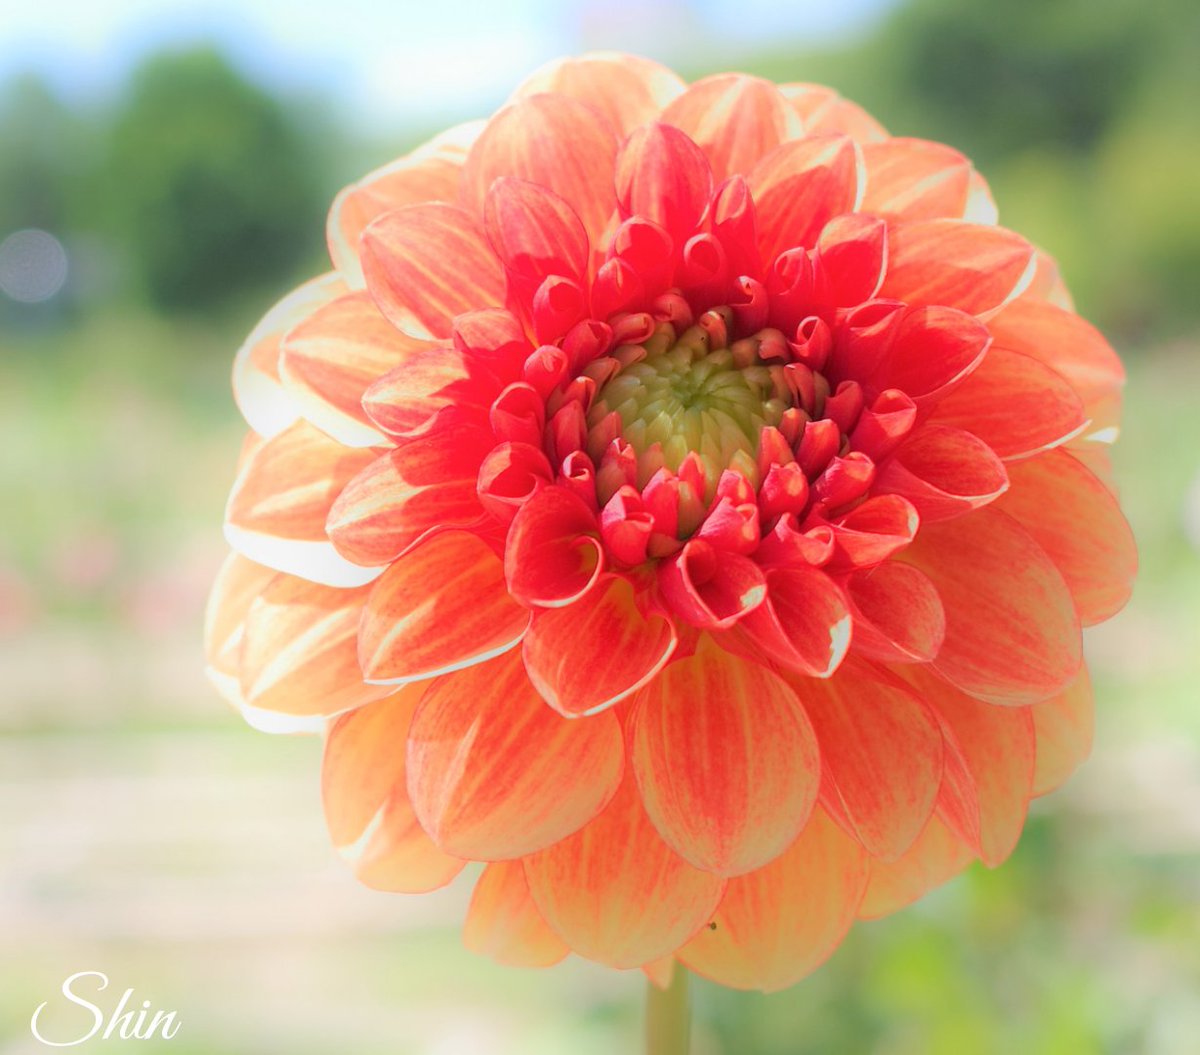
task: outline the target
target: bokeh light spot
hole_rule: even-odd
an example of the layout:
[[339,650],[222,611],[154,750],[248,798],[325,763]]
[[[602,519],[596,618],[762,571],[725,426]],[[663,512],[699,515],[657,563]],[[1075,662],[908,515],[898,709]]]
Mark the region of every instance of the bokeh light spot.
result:
[[25,303],[35,303],[48,300],[57,294],[65,284],[68,272],[68,256],[62,244],[54,235],[40,229],[24,229],[12,233],[0,245],[0,290],[14,300]]

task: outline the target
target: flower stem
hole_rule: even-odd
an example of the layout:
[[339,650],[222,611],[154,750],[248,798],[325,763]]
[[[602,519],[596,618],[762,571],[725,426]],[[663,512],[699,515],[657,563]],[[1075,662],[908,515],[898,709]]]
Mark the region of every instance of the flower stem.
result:
[[646,1055],[688,1055],[690,1048],[690,1008],[688,971],[676,961],[668,988],[664,990],[657,987],[653,982],[647,981],[646,1015],[645,1024]]

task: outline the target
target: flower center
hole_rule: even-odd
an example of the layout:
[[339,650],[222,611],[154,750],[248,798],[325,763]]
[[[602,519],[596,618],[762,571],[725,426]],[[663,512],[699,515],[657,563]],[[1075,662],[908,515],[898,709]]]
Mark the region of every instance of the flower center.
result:
[[672,327],[663,323],[641,346],[626,346],[613,357],[626,364],[600,388],[587,416],[590,433],[600,433],[614,412],[619,417],[621,439],[628,444],[637,460],[639,488],[662,466],[676,473],[692,453],[702,462],[709,498],[724,468],[736,468],[751,482],[757,478],[756,460],[762,428],[779,424],[784,413],[793,403],[782,361],[766,358],[783,335],[767,330],[727,345],[724,325],[694,325],[677,337]]

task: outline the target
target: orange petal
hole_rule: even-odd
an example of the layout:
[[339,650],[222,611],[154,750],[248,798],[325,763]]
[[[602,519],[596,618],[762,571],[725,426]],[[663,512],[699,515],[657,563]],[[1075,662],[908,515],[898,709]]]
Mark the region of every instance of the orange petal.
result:
[[1077,675],[1082,659],[1079,621],[1069,592],[1061,574],[1035,540],[1014,519],[990,507],[953,521],[923,525],[914,543],[897,558],[916,565],[929,577],[941,597],[946,617],[945,639],[933,666],[949,681],[978,699],[1005,704],[1025,704],[1048,698],[1065,688]]
[[661,670],[676,649],[677,637],[672,622],[660,614],[645,615],[639,610],[631,584],[623,578],[614,576],[580,599],[563,608],[537,610],[523,645],[524,662],[531,681],[551,707],[567,717],[587,716],[606,709],[639,689]]
[[962,218],[966,207],[972,168],[970,161],[956,150],[942,144],[919,139],[898,137],[863,145],[863,154],[866,170],[865,191],[860,211],[880,215],[894,222],[910,222],[943,218]]
[[399,682],[427,679],[491,658],[519,644],[529,623],[529,611],[508,597],[502,562],[488,545],[469,532],[451,531],[431,536],[391,564],[370,590],[358,635],[358,656],[365,677],[376,683]]
[[603,808],[619,783],[623,767],[623,750],[619,723],[610,712],[571,722],[549,709],[528,680],[519,653],[513,652],[435,680],[415,717],[408,744],[408,789],[421,824],[446,852],[479,860],[509,859],[541,849],[577,831]]
[[964,429],[978,436],[1003,459],[1025,457],[1066,442],[1082,430],[1086,422],[1083,404],[1073,389],[1063,377],[1032,357],[1000,347],[992,347],[974,372],[938,403],[933,415],[934,422]]
[[1079,316],[1050,304],[1022,299],[1009,304],[987,321],[996,345],[1028,355],[1054,370],[1068,381],[1082,400],[1089,423],[1085,435],[1110,430],[1107,439],[1113,438],[1119,420],[1121,391],[1124,380],[1124,370],[1115,352],[1099,332]]
[[244,702],[261,709],[299,715],[330,715],[362,705],[387,693],[387,689],[365,684],[357,656],[357,630],[369,587],[337,589],[286,575],[276,576],[250,607],[246,620],[239,669]]
[[858,159],[854,142],[848,136],[808,136],[784,143],[762,158],[748,175],[747,180],[755,202],[760,245],[764,260],[770,261],[783,251],[797,246],[812,247],[828,220],[853,209],[858,196]]
[[348,290],[340,277],[334,274],[327,274],[311,280],[290,293],[271,308],[242,344],[235,358],[232,377],[233,395],[240,411],[253,430],[263,437],[271,437],[281,432],[295,421],[298,413],[281,382],[278,364],[281,338],[293,326],[322,305],[344,294]]
[[366,390],[381,376],[428,345],[399,332],[384,318],[367,293],[357,292],[322,306],[288,333],[281,344],[280,371],[283,387],[301,414],[319,428],[347,446],[368,446],[385,443],[384,437],[365,412],[362,401]]
[[759,664],[707,646],[694,655],[671,663],[638,697],[631,733],[631,759],[647,812],[665,841],[687,861],[706,871],[725,876],[747,873],[778,856],[796,838],[811,814],[818,792],[820,763],[812,728],[794,693],[782,679]]
[[511,966],[532,967],[550,966],[562,960],[569,951],[567,945],[550,929],[531,898],[522,863],[517,861],[487,864],[476,884],[464,924],[463,941],[469,950]]
[[361,233],[379,216],[402,207],[427,202],[454,202],[457,197],[462,167],[471,142],[482,128],[482,122],[472,122],[448,130],[410,154],[375,171],[341,191],[335,199],[327,220],[327,240],[331,258],[338,269],[355,288],[362,288],[364,281],[358,255]]
[[953,307],[972,314],[980,314],[995,308],[1017,294],[1023,279],[1027,279],[1033,261],[1033,247],[1020,236],[1002,228],[951,220],[899,224],[889,232],[889,259],[887,273],[878,296],[899,299],[911,304]]
[[861,842],[872,856],[893,860],[908,850],[932,814],[942,775],[942,738],[935,716],[906,685],[880,668],[859,660],[848,660],[831,679],[788,678],[815,729],[824,774],[831,782],[839,806]]
[[524,860],[526,876],[533,899],[549,924],[576,953],[615,968],[636,967],[674,952],[712,917],[725,885],[723,880],[694,868],[663,843],[647,816],[631,775],[602,813],[576,834]]
[[775,661],[792,670],[813,678],[829,677],[842,661],[850,645],[852,622],[846,598],[842,588],[820,569],[797,566],[771,569],[767,574],[767,596],[762,604],[745,616],[742,626]]
[[821,964],[841,942],[854,919],[869,876],[869,859],[860,845],[844,833],[823,811],[817,811],[801,835],[782,856],[754,872],[731,880],[710,926],[705,928],[678,953],[686,966],[717,982],[733,988],[775,991],[792,985]]
[[403,783],[399,782],[393,786],[360,853],[346,855],[355,861],[355,873],[360,882],[375,890],[399,893],[424,893],[445,886],[466,866],[466,861],[446,854],[435,845],[421,827],[414,813]]
[[346,484],[330,509],[325,527],[336,550],[347,560],[368,567],[390,563],[433,529],[470,526],[479,522],[484,514],[475,489],[480,464],[494,440],[485,430],[463,429],[446,436],[413,439],[376,459]]
[[361,261],[369,293],[385,316],[402,331],[416,338],[449,338],[453,319],[464,312],[504,305],[504,281],[502,269],[476,221],[465,210],[442,202],[409,206],[380,216],[362,233]]
[[779,89],[795,111],[800,115],[805,135],[845,134],[863,144],[887,138],[887,133],[883,126],[856,104],[844,99],[834,90],[820,85],[795,82],[778,85]]
[[1086,666],[1075,682],[1059,696],[1033,705],[1032,711],[1036,741],[1032,794],[1037,797],[1060,787],[1090,754],[1094,728],[1093,693]]
[[911,904],[964,869],[974,858],[973,852],[935,815],[930,820],[912,847],[895,861],[872,860],[870,867],[870,880],[858,913],[860,918],[869,919],[881,918]]
[[225,516],[225,535],[231,546],[258,563],[317,582],[335,586],[358,586],[374,578],[377,572],[352,565],[334,551],[325,532],[325,521],[332,505],[348,481],[375,459],[374,451],[345,447],[308,423],[301,420],[252,451],[241,468],[228,500]]
[[675,965],[675,956],[664,956],[642,965],[641,969],[651,983],[661,990],[666,990],[670,985],[674,975]]
[[478,216],[482,217],[485,199],[494,180],[507,175],[545,186],[567,202],[583,223],[591,243],[597,246],[616,205],[612,177],[617,147],[616,133],[592,105],[558,94],[540,94],[518,99],[492,117],[469,155],[463,177],[462,201]]
[[850,601],[854,622],[852,649],[865,657],[888,662],[928,662],[937,656],[945,636],[945,614],[939,595],[927,577],[912,565],[889,561],[869,571],[854,574],[847,580],[847,594]]
[[968,697],[923,668],[905,667],[902,672],[942,720],[945,745],[944,779],[937,806],[940,818],[992,868],[999,864],[1013,851],[1022,830],[1032,789],[1034,766],[1034,728],[1031,708],[999,707]]
[[249,560],[234,551],[227,556],[218,573],[210,593],[205,613],[204,630],[204,645],[206,662],[214,673],[227,677],[237,678],[240,666],[240,653],[246,616],[251,605],[275,576],[277,572]]
[[701,147],[710,162],[715,180],[719,182],[731,174],[747,174],[760,158],[786,140],[797,137],[801,131],[799,117],[772,82],[745,74],[728,73],[709,76],[692,84],[662,112],[661,120],[679,128]]
[[602,52],[594,52],[575,58],[563,58],[551,62],[527,78],[513,93],[513,98],[523,98],[540,93],[554,93],[589,105],[603,115],[615,131],[624,136],[636,126],[653,119],[667,104],[684,90],[684,82],[672,71],[651,60],[636,55]]
[[1082,624],[1086,626],[1104,621],[1120,610],[1129,599],[1137,569],[1136,542],[1116,500],[1107,487],[1070,452],[1059,449],[1010,466],[1011,491],[996,505],[1018,521],[1050,557],[1062,574],[1074,598]]

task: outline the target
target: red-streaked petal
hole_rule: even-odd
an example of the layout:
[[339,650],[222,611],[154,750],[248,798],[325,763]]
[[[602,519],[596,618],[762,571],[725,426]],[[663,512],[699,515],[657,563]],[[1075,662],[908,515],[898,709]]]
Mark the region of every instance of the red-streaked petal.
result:
[[726,629],[763,603],[767,590],[764,570],[748,558],[735,553],[718,551],[703,540],[694,538],[679,553],[658,565],[659,587],[672,612],[688,623],[706,629]]
[[439,343],[411,353],[399,366],[378,377],[360,397],[364,413],[375,426],[396,437],[422,435],[434,428],[451,427],[470,418],[481,423],[485,420],[491,399],[500,387],[486,379],[471,378],[470,365],[459,349]]
[[799,115],[806,135],[833,134],[845,134],[863,144],[888,138],[887,133],[883,126],[856,104],[843,98],[834,90],[821,85],[799,82],[779,84],[780,91]]
[[937,423],[954,426],[975,433],[1003,459],[1026,457],[1061,444],[1079,433],[1086,423],[1083,404],[1069,383],[1060,375],[1033,357],[994,345],[971,375],[939,401],[932,418]]
[[850,645],[852,625],[846,598],[841,588],[824,572],[814,567],[771,568],[767,573],[767,595],[763,604],[749,613],[741,625],[775,661],[808,677],[827,678],[837,669]]
[[824,226],[834,217],[853,210],[858,196],[858,157],[855,144],[848,136],[807,136],[784,143],[762,158],[748,175],[747,180],[755,202],[760,246],[764,260],[770,260],[789,248],[814,246]]
[[888,271],[880,291],[880,297],[899,299],[914,305],[942,305],[978,315],[998,307],[1017,293],[1023,279],[1027,279],[1033,260],[1033,247],[1018,235],[1005,229],[953,220],[934,220],[898,225],[890,230]]
[[205,612],[204,629],[204,646],[206,662],[213,674],[237,679],[240,663],[240,653],[246,616],[253,601],[260,595],[277,573],[234,552],[230,552],[222,565],[211,590]]
[[781,678],[755,662],[709,647],[670,664],[638,697],[631,733],[631,760],[647,812],[665,841],[688,862],[707,872],[725,876],[744,874],[767,863],[790,846],[809,819],[818,794],[820,759],[811,727],[793,692]]
[[511,278],[526,284],[526,294],[530,296],[545,277],[557,274],[580,282],[586,274],[588,263],[588,236],[572,207],[558,195],[539,184],[509,177],[501,177],[492,183],[485,200],[485,229],[491,245],[510,275],[510,296],[513,291]]
[[643,686],[663,668],[676,648],[677,638],[673,624],[659,613],[645,614],[638,608],[632,584],[616,575],[600,583],[589,594],[566,607],[536,611],[523,645],[524,662],[530,679],[549,705],[566,717],[588,716],[611,706]]
[[674,72],[655,62],[640,56],[611,52],[592,52],[579,57],[554,60],[528,77],[512,94],[515,99],[543,93],[552,93],[586,103],[602,114],[619,134],[625,135],[635,127],[652,119],[669,103],[684,90],[685,84]]
[[547,922],[576,953],[613,967],[632,968],[672,953],[711,919],[725,885],[723,880],[692,867],[662,841],[644,810],[633,777],[629,774],[608,806],[588,825],[568,838],[524,860],[526,876],[533,899]]
[[1011,488],[996,506],[1014,518],[1033,537],[1061,572],[1070,590],[1083,626],[1093,625],[1111,617],[1128,601],[1136,574],[1138,560],[1135,540],[1114,496],[1098,478],[1067,450],[1059,449],[1010,465]]
[[703,150],[711,165],[714,177],[718,182],[730,175],[747,173],[762,156],[783,142],[800,135],[801,125],[797,115],[772,82],[744,74],[728,73],[707,77],[692,84],[663,111],[661,120],[682,129]]
[[520,508],[510,527],[505,551],[505,569],[510,592],[524,604],[558,608],[573,603],[594,586],[603,570],[603,553],[597,539],[598,527],[595,515],[581,498],[562,487],[546,487],[539,491]]
[[1009,481],[1005,466],[986,443],[971,433],[951,427],[929,424],[919,429],[897,449],[880,470],[876,478],[875,489],[881,493],[899,494],[911,502],[924,524],[957,518],[996,500],[1009,488]]
[[385,439],[363,410],[363,396],[372,383],[427,345],[400,332],[385,319],[366,292],[349,294],[321,307],[286,334],[282,342],[279,366],[283,387],[301,414],[311,423],[348,446],[369,446],[383,443]]
[[865,380],[877,390],[900,390],[910,396],[918,407],[926,406],[941,398],[966,379],[984,362],[990,341],[990,335],[986,326],[973,316],[953,308],[933,306],[910,309],[904,312],[896,328],[890,351],[882,363]]
[[568,947],[551,929],[539,912],[530,895],[521,861],[506,861],[488,864],[476,883],[464,924],[463,941],[469,950],[492,958],[506,965],[528,967],[550,966],[562,960],[569,951]]
[[476,221],[463,209],[444,203],[428,203],[397,209],[378,218],[363,232],[360,257],[369,292],[384,315],[402,331],[416,338],[449,338],[454,317],[468,311],[504,305],[504,272]]
[[260,709],[298,715],[332,715],[361,705],[386,694],[388,690],[365,684],[357,657],[356,639],[359,621],[369,588],[337,589],[287,575],[277,575],[251,604],[246,619],[239,667],[243,701]]
[[965,156],[945,145],[920,139],[897,137],[864,145],[863,152],[866,174],[862,211],[883,216],[894,222],[906,222],[963,217],[967,204],[972,166]]
[[433,683],[415,716],[408,740],[408,791],[425,831],[447,852],[477,860],[501,860],[522,856],[566,838],[594,818],[613,795],[623,771],[623,750],[619,722],[608,712],[580,721],[567,720],[547,707],[528,679],[518,651],[443,677]]
[[822,229],[817,244],[818,254],[816,295],[821,303],[840,307],[855,306],[873,297],[882,280],[886,265],[886,224],[878,218],[858,213],[850,213],[835,217]]
[[375,457],[374,451],[345,447],[303,420],[254,449],[240,470],[229,497],[225,515],[225,534],[231,546],[262,565],[328,585],[355,586],[371,580],[375,574],[349,564],[331,549],[325,530],[325,521],[332,504],[348,481]]
[[831,783],[841,813],[845,815],[858,839],[873,856],[893,860],[908,850],[931,817],[942,776],[942,738],[936,718],[907,686],[882,669],[859,660],[848,660],[831,679],[788,679],[814,726],[824,775]]
[[933,815],[913,846],[895,861],[872,860],[867,890],[859,909],[859,917],[865,919],[881,918],[909,905],[963,870],[975,858],[971,851],[939,817]]
[[543,185],[567,202],[582,222],[592,243],[597,245],[615,207],[612,175],[617,149],[616,133],[590,104],[557,94],[536,94],[517,99],[492,117],[471,151],[463,174],[462,201],[476,216],[482,216],[485,199],[495,179],[508,176]]
[[1033,705],[1032,712],[1036,742],[1035,749],[1035,763],[1031,795],[1043,795],[1060,787],[1088,756],[1092,746],[1094,727],[1093,694],[1089,675],[1085,666],[1075,682],[1060,695]]
[[851,649],[864,656],[886,662],[930,662],[938,653],[945,635],[945,615],[939,595],[927,576],[911,565],[893,561],[884,563],[871,570],[854,574],[847,581],[847,593],[854,621]]
[[703,928],[679,953],[679,959],[694,971],[731,988],[777,991],[792,985],[824,962],[845,936],[856,915],[869,875],[869,858],[860,845],[842,831],[823,811],[817,810],[797,841],[782,855],[758,871],[731,880],[710,927]]
[[356,876],[365,886],[386,892],[418,894],[428,892],[446,885],[466,866],[466,860],[444,853],[426,834],[415,815],[403,783],[394,784],[360,850],[345,855],[354,863]]
[[462,429],[433,440],[425,437],[412,440],[376,459],[346,484],[329,512],[326,527],[335,548],[348,562],[375,567],[391,562],[428,532],[439,528],[468,526],[478,522],[484,514],[475,489],[479,467],[493,440],[483,430]]
[[713,185],[711,168],[703,152],[687,135],[672,125],[651,122],[635,130],[624,143],[617,159],[614,179],[618,203],[622,217],[636,216],[659,225],[671,236],[677,253],[695,230],[711,196]]
[[1028,355],[1054,370],[1069,382],[1082,400],[1089,423],[1086,434],[1115,429],[1119,419],[1121,387],[1124,381],[1124,370],[1118,357],[1106,340],[1095,328],[1075,314],[1056,306],[1031,300],[1020,299],[1009,304],[987,321],[995,345]]
[[517,646],[529,624],[529,611],[511,599],[506,589],[502,562],[488,545],[468,532],[447,531],[428,538],[394,561],[370,589],[358,634],[358,655],[364,677],[375,683],[392,683],[426,679],[487,660]]
[[952,521],[923,526],[916,540],[899,558],[920,568],[938,589],[946,614],[946,634],[934,666],[943,677],[976,698],[999,704],[1025,704],[1048,698],[1065,688],[1077,676],[1082,660],[1079,620],[1063,577],[1036,541],[1009,516],[994,509],[984,509]]
[[338,274],[326,274],[304,284],[284,297],[270,309],[242,344],[235,358],[232,374],[232,384],[235,401],[244,418],[254,431],[265,438],[270,438],[288,428],[297,418],[298,410],[283,387],[279,372],[280,341],[287,331],[318,308],[346,293],[347,287]]

